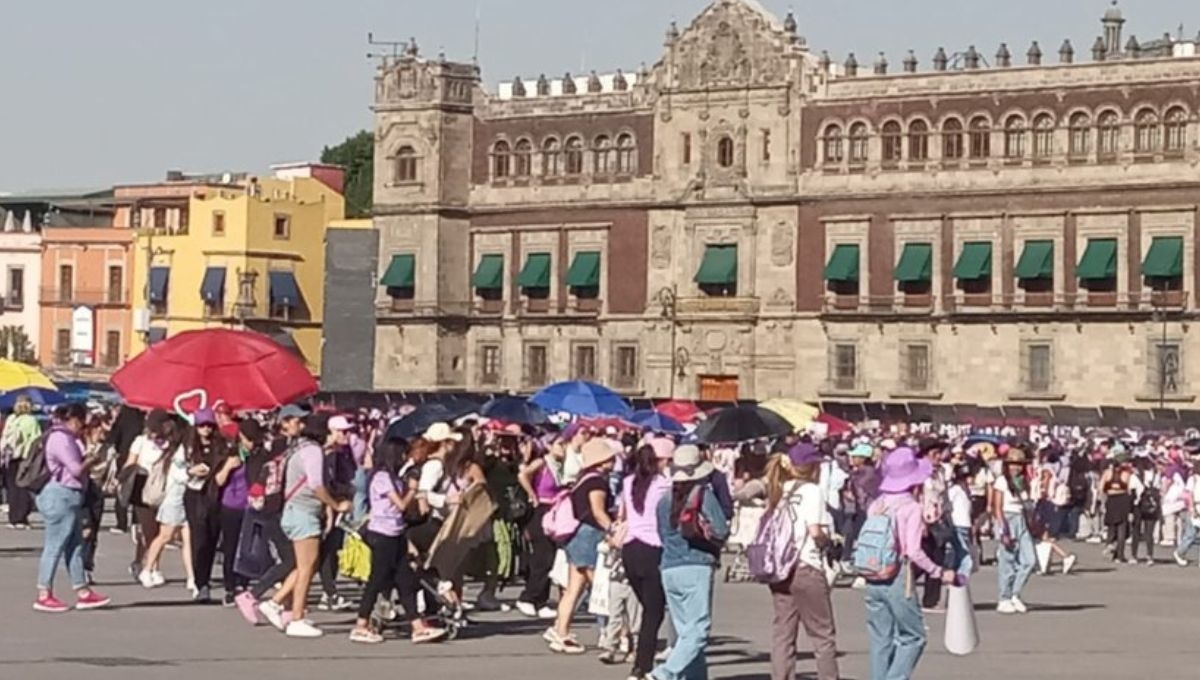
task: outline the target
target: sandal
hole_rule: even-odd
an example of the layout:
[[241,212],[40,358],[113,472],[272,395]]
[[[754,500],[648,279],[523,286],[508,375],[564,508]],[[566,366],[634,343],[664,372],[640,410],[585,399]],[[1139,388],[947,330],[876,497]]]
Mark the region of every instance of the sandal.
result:
[[363,644],[381,644],[384,640],[383,636],[373,630],[356,628],[350,632],[349,638],[351,642]]
[[447,630],[440,628],[429,627],[413,633],[412,640],[414,644],[430,643],[441,639],[447,635]]
[[571,635],[567,637],[556,640],[550,644],[550,649],[555,652],[570,655],[578,655],[586,652],[586,647]]

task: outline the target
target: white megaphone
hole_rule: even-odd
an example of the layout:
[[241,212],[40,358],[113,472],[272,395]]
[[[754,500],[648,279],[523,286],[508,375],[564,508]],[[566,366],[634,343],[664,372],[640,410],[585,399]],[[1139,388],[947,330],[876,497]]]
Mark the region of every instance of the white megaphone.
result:
[[949,587],[948,602],[945,621],[944,646],[950,654],[964,656],[972,653],[979,645],[979,636],[973,601],[968,587],[965,583],[960,586],[956,585]]

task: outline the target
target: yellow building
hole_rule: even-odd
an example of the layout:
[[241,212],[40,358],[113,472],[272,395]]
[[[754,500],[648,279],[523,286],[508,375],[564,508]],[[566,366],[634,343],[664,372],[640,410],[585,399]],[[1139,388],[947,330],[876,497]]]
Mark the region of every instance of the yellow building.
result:
[[343,174],[341,167],[313,164],[273,166],[273,177],[231,176],[200,178],[171,174],[166,183],[137,187],[118,187],[118,220],[128,219],[137,230],[132,289],[135,317],[134,355],[149,344],[186,330],[213,327],[245,328],[265,333],[286,345],[292,344],[315,375],[320,373],[324,305],[325,235],[327,227],[344,219]]

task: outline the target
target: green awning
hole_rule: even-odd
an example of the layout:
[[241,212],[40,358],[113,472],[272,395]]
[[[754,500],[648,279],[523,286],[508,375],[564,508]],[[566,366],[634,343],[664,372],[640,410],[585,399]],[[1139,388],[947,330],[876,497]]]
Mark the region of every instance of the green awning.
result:
[[599,251],[581,251],[576,254],[567,273],[566,282],[567,286],[575,288],[583,288],[598,287],[600,283],[601,256]]
[[1026,242],[1021,256],[1014,271],[1015,277],[1020,280],[1027,280],[1050,279],[1054,277],[1054,242],[1049,240],[1032,240]]
[[1183,276],[1183,237],[1154,237],[1142,266],[1142,272],[1145,277],[1168,278],[1177,278]]
[[731,285],[737,283],[738,266],[736,245],[710,245],[706,247],[701,265],[694,278],[696,283],[702,285]]
[[380,283],[389,288],[411,288],[415,286],[415,254],[401,254],[394,255]]
[[1082,280],[1101,280],[1115,278],[1117,269],[1117,239],[1089,239],[1085,252],[1077,267],[1077,277]]
[[954,278],[961,280],[978,280],[991,276],[992,244],[987,242],[972,242],[965,244],[953,271]]
[[551,257],[549,253],[530,253],[527,257],[525,264],[518,277],[518,285],[523,288],[550,288]]
[[483,290],[494,290],[501,289],[503,285],[504,257],[500,254],[485,254],[481,258],[472,278],[472,284],[475,288]]
[[894,271],[895,280],[902,283],[930,282],[932,278],[932,244],[924,243],[910,243],[905,245]]
[[825,281],[844,282],[857,282],[859,278],[859,246],[855,244],[840,244],[835,246],[824,271],[824,277]]

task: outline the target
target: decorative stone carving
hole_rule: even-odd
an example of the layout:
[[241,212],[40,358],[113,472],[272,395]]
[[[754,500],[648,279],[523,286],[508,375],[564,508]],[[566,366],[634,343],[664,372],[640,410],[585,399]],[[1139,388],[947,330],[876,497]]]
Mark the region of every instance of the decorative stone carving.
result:
[[779,221],[772,230],[771,239],[771,260],[773,265],[777,267],[785,267],[791,265],[793,260],[793,246],[794,238],[792,225],[785,221]]
[[653,230],[651,240],[651,263],[654,268],[660,270],[669,268],[671,260],[671,238],[670,227],[665,224],[657,224]]
[[793,302],[792,298],[784,288],[780,287],[774,291],[768,301],[769,306],[786,307],[791,306]]
[[752,5],[741,2],[712,3],[679,37],[669,33],[667,43],[675,49],[675,68],[674,73],[660,72],[657,79],[674,87],[687,88],[722,87],[773,84],[786,80],[789,66],[788,57],[795,44],[795,36],[785,30],[785,26]]
[[720,330],[708,330],[704,336],[704,348],[709,352],[719,352],[725,349],[728,343],[728,338],[725,332]]

